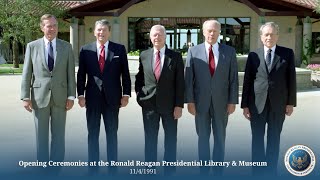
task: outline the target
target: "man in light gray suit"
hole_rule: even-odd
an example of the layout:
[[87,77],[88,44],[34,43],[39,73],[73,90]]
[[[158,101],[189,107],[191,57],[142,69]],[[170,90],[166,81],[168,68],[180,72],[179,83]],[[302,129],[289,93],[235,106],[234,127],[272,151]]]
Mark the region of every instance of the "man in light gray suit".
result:
[[[190,48],[187,57],[185,71],[185,102],[188,103],[188,110],[195,118],[196,131],[198,135],[198,150],[199,160],[210,160],[210,152],[209,141],[212,127],[214,138],[214,142],[212,160],[215,161],[220,162],[224,161],[225,141],[228,116],[235,111],[235,107],[238,102],[238,76],[236,54],[235,49],[229,46],[217,42],[220,32],[221,26],[219,22],[215,20],[206,20],[203,25],[203,34],[205,38],[205,42],[199,45]],[[222,175],[223,169],[218,167],[213,169],[214,175]],[[208,166],[206,167],[202,166],[200,169],[201,174],[208,174],[210,170]]]
[[[29,43],[27,45],[24,63],[21,86],[21,100],[23,100],[23,105],[26,110],[30,112],[33,110],[36,128],[37,146],[37,160],[40,161],[46,162],[50,160],[57,161],[63,161],[65,152],[65,134],[66,112],[73,107],[75,96],[75,71],[74,56],[71,45],[67,42],[56,38],[58,31],[58,23],[54,15],[46,14],[41,17],[40,26],[44,34],[44,37]],[[49,154],[49,123],[51,127],[51,143],[50,156]]]

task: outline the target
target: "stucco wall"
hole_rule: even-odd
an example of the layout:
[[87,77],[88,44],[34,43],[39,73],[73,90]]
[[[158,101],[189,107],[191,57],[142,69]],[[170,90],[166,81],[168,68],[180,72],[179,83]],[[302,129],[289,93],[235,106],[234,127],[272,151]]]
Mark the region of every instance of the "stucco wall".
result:
[[[256,13],[244,4],[230,0],[196,0],[198,1],[190,0],[148,0],[132,6],[125,11],[119,18],[120,24],[121,34],[118,41],[127,47],[128,41],[128,17],[247,17],[251,18],[250,37],[250,50],[257,48],[257,45],[260,38],[259,33],[259,26],[258,28],[259,17]],[[280,28],[280,35],[279,44],[294,49],[295,43],[295,29],[296,17],[265,17],[266,21],[273,21],[279,24]],[[114,17],[85,17],[84,21],[85,23],[85,42],[87,43],[95,40],[93,32],[89,32],[91,27],[93,31],[95,21],[102,18],[107,18],[111,23]]]

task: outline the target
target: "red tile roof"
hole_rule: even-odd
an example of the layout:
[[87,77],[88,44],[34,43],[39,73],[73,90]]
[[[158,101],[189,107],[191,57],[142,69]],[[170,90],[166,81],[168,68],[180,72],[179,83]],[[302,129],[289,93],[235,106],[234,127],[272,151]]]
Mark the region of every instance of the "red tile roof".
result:
[[[55,4],[66,8],[67,9],[76,8],[74,7],[81,6],[85,6],[85,4],[94,3],[94,1],[101,1],[99,0],[84,0],[80,1],[56,1]],[[316,8],[318,4],[317,0],[279,0],[282,1],[287,2],[293,4],[304,7],[310,9],[314,9]]]
[[56,6],[60,6],[64,8],[69,9],[85,4],[91,2],[87,0],[88,1],[83,1],[83,0],[81,1],[55,1],[54,4]]
[[315,9],[316,8],[318,4],[317,0],[281,0],[283,1],[297,5],[307,8],[311,9]]

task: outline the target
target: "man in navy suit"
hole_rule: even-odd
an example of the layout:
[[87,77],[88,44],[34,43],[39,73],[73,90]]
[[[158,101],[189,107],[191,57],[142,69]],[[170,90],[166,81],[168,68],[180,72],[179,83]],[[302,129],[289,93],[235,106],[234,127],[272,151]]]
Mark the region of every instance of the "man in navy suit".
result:
[[[270,175],[276,175],[279,152],[280,136],[285,118],[285,114],[289,116],[293,113],[293,107],[296,106],[296,77],[294,61],[294,54],[292,49],[282,47],[277,45],[279,34],[279,29],[278,25],[272,22],[269,22],[260,27],[260,36],[264,47],[249,53],[246,65],[243,86],[241,108],[243,108],[243,115],[250,121],[252,133],[252,161],[268,161],[267,174]],[[265,168],[258,167],[253,169],[253,175],[262,175],[266,173]],[[267,123],[267,144],[266,151],[264,145],[265,127]]]
[[[157,151],[158,135],[160,118],[161,118],[165,136],[164,141],[164,147],[165,151],[164,156],[164,160],[173,162],[176,161],[177,137],[177,123],[182,114],[182,110],[184,102],[184,67],[181,54],[168,49],[165,45],[166,34],[165,29],[162,25],[154,25],[150,31],[150,39],[154,47],[140,53],[140,60],[139,71],[136,76],[135,86],[135,90],[137,94],[137,100],[142,109],[145,138],[145,161],[149,162],[153,162],[157,161]],[[165,175],[171,175],[176,172],[174,167],[165,167],[164,170]]]
[[[110,24],[106,19],[96,21],[94,33],[97,41],[86,45],[81,48],[79,59],[79,68],[77,76],[77,86],[78,98],[80,107],[86,107],[86,112],[88,135],[88,151],[89,161],[99,161],[99,138],[101,115],[103,116],[107,140],[107,157],[108,161],[117,161],[117,137],[119,108],[124,107],[128,104],[129,96],[131,96],[131,83],[128,65],[126,50],[123,45],[117,44],[108,40],[110,35]],[[89,167],[89,175],[98,173],[98,167]],[[118,171],[116,167],[113,167],[108,169],[110,174],[114,174]]]
[[[203,23],[203,34],[205,38],[205,42],[189,49],[186,61],[185,76],[185,102],[189,104],[187,105],[189,113],[195,116],[196,131],[198,135],[198,154],[200,160],[211,160],[219,162],[224,161],[225,149],[226,128],[228,121],[228,117],[235,111],[236,105],[238,102],[238,77],[236,53],[234,48],[217,42],[219,35],[220,35],[221,25],[217,20],[208,20]],[[214,144],[211,159],[210,156],[210,145],[209,141],[211,134],[211,128],[214,136]],[[215,175],[223,175],[223,168],[219,167],[213,167],[213,171]],[[200,167],[200,173],[205,175],[210,172],[210,168],[207,166]]]

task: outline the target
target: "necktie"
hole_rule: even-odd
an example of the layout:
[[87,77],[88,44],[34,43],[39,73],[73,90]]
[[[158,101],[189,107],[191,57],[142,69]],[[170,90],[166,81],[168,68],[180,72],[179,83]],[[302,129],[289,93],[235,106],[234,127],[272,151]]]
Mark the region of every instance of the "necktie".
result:
[[54,64],[54,62],[53,49],[52,42],[50,41],[49,41],[48,45],[49,43],[48,50],[48,68],[50,72],[53,70]]
[[160,76],[161,72],[161,64],[160,55],[160,51],[157,51],[156,57],[154,73],[157,81],[159,81]]
[[101,73],[103,72],[105,63],[105,49],[104,45],[101,45],[100,49],[101,47],[101,49],[99,57],[99,65]]
[[267,66],[270,71],[271,68],[271,51],[273,50],[269,49],[267,52],[266,60]]
[[212,45],[210,45],[209,50],[209,68],[211,76],[213,76],[213,75],[215,71],[215,61],[213,52],[212,47]]

